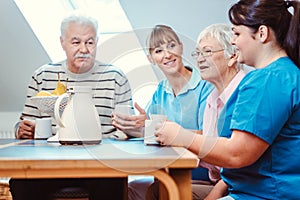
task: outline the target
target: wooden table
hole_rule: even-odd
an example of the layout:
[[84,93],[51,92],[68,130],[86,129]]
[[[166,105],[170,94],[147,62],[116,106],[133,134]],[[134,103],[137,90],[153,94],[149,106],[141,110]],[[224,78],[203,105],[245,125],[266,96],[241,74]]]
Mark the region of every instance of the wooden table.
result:
[[95,178],[111,178],[122,177],[126,178],[130,175],[151,175],[158,179],[166,188],[170,199],[174,200],[181,199],[192,199],[191,190],[191,175],[190,170],[198,166],[198,157],[184,148],[176,147],[170,147],[148,146],[144,145],[142,141],[135,140],[129,141],[117,141],[110,139],[105,139],[98,145],[78,145],[68,146],[57,143],[48,143],[44,140],[18,140],[0,139],[0,177],[25,178],[74,178],[78,177]]

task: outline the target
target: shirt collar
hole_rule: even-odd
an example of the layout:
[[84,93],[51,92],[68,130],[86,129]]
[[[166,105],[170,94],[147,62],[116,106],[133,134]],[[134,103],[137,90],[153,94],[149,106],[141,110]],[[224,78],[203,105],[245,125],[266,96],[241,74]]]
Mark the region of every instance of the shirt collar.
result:
[[217,108],[218,104],[222,103],[222,106],[224,106],[234,91],[237,87],[241,80],[242,80],[246,73],[244,70],[240,70],[231,81],[221,94],[220,94],[215,88],[207,98],[207,105],[210,107]]
[[[199,83],[199,82],[201,79],[200,73],[196,70],[195,69],[190,67],[185,67],[192,71],[192,74],[190,79],[187,84],[183,87],[177,96],[188,92],[188,90],[192,90],[192,89],[196,88]],[[172,94],[173,94],[173,90],[172,87],[167,79],[166,79],[163,84],[163,85],[166,89],[166,92]]]
[[62,63],[62,66],[65,70],[69,77],[71,77],[75,79],[80,79],[85,78],[89,76],[94,72],[96,65],[97,65],[101,64],[96,61],[95,62],[93,67],[88,72],[77,74],[70,71],[67,67],[66,61],[65,59]]

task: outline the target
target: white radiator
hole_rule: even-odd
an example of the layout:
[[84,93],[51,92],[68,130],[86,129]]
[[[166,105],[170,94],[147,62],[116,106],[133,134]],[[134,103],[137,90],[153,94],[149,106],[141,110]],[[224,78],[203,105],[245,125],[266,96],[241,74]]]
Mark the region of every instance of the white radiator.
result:
[[14,131],[0,131],[0,138],[15,138],[15,136]]
[[19,117],[21,114],[21,112],[0,112],[0,138],[15,138],[14,133],[14,128],[15,124],[19,121]]

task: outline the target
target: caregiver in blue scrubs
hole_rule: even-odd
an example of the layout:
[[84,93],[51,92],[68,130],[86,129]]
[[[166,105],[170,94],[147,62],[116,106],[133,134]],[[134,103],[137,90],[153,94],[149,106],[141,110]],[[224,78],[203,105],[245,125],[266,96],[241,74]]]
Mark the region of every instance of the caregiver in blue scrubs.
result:
[[[216,184],[221,187],[216,187],[216,194],[224,194],[218,193],[217,188],[224,190],[225,187],[229,193],[226,197],[218,196],[222,199],[299,199],[300,193],[299,187],[300,179],[300,161],[299,157],[300,147],[300,64],[299,43],[300,27],[299,23],[300,11],[300,2],[296,1],[272,0],[240,0],[229,9],[229,16],[234,34],[232,41],[238,52],[238,62],[253,66],[256,70],[249,72],[244,78],[223,109],[225,119],[219,119],[226,122],[217,128],[219,137],[211,138],[196,134],[183,128],[174,122],[165,122],[164,127],[156,132],[157,141],[164,145],[183,146],[198,154],[200,158],[208,163],[223,167],[221,174],[222,180]],[[293,8],[292,12],[289,8]]]

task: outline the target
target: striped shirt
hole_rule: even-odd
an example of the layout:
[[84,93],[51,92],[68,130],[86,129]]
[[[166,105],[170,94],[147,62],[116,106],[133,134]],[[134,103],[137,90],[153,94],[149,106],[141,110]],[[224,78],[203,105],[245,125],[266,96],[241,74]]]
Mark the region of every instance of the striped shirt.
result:
[[[68,89],[75,85],[80,86],[80,85],[91,86],[93,93],[93,100],[101,122],[102,132],[104,136],[108,136],[116,130],[112,125],[111,114],[114,109],[116,104],[125,104],[132,105],[132,97],[130,85],[128,79],[121,70],[111,65],[98,62],[96,62],[93,68],[88,72],[80,74],[75,74],[69,71],[66,66],[66,60],[56,64],[48,64],[41,67],[36,70],[33,75],[28,86],[27,96],[22,116],[23,117],[31,119],[37,118],[50,117],[46,114],[40,112],[30,99],[30,98],[35,96],[40,91],[47,91],[51,93],[57,86],[58,78],[58,72],[59,74],[61,83],[66,84]],[[53,121],[53,127],[57,126],[54,119]]]

